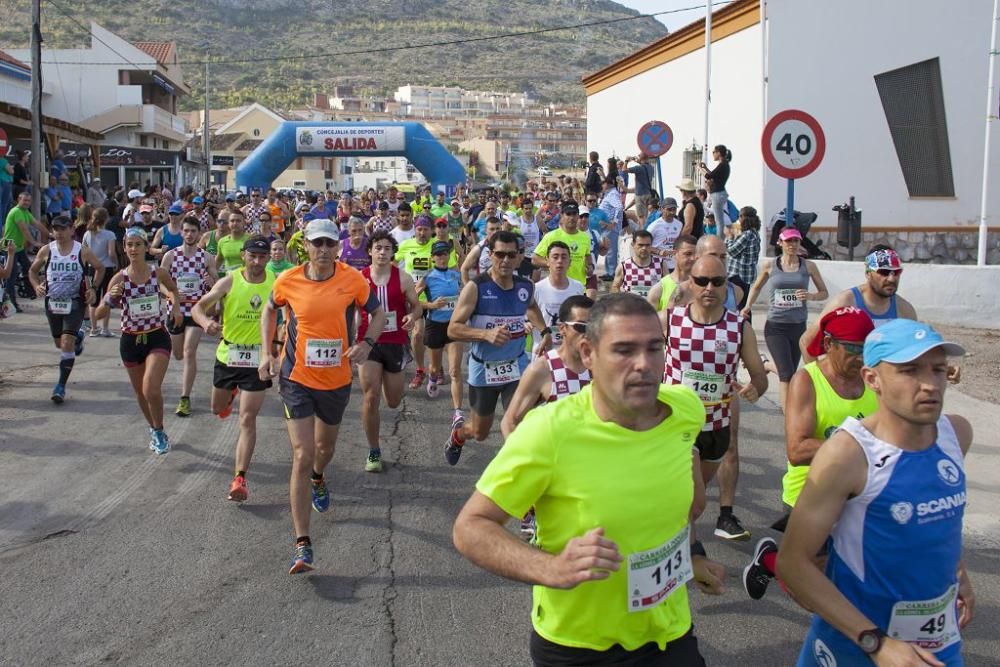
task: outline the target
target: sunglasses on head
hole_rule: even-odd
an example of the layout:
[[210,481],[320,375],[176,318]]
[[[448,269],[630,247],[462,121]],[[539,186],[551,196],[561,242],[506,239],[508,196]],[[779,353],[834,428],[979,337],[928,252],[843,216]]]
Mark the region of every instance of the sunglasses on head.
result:
[[311,245],[316,248],[327,247],[335,247],[338,245],[338,241],[330,238],[323,237],[311,240],[310,241]]
[[494,257],[501,260],[506,259],[513,259],[519,254],[515,251],[494,251],[490,253]]
[[580,334],[586,334],[587,326],[587,322],[572,321],[570,322],[564,322],[560,323],[572,328],[575,331]]
[[693,276],[692,274],[691,279],[698,287],[706,287],[710,283],[715,287],[720,287],[726,283],[727,279],[725,276]]

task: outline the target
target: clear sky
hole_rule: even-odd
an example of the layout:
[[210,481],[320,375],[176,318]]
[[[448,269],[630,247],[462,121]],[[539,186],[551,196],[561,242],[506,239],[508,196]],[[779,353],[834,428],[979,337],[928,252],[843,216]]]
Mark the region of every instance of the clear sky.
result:
[[657,16],[656,19],[665,25],[672,31],[696,20],[704,15],[705,0],[615,0],[620,4],[646,14],[681,8],[701,6],[697,9],[684,11],[676,13]]

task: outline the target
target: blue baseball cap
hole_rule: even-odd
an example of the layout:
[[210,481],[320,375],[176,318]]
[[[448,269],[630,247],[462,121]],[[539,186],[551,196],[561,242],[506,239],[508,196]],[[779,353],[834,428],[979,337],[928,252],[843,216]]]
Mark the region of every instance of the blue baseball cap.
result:
[[198,205],[196,204],[200,204],[204,203],[204,199],[199,196],[197,196],[192,199],[192,203]]
[[229,202],[230,201],[235,201],[235,196],[231,193],[227,193],[225,196],[225,201]]
[[312,213],[305,213],[303,216],[303,220],[307,222],[317,219],[316,215]]
[[183,209],[181,205],[175,203],[175,204],[171,205],[168,210],[168,214],[173,215],[180,215],[183,213]]
[[895,319],[872,331],[865,340],[863,356],[865,366],[872,368],[883,361],[894,364],[909,363],[931,350],[940,346],[948,356],[963,356],[966,351],[960,344],[944,341],[940,334],[927,324],[907,319]]

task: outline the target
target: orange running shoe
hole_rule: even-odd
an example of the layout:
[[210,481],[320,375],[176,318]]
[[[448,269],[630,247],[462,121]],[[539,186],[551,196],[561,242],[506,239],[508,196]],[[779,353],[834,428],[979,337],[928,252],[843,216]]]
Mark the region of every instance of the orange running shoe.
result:
[[233,480],[228,495],[228,500],[239,502],[244,502],[248,497],[248,486],[245,477],[241,475],[236,475]]

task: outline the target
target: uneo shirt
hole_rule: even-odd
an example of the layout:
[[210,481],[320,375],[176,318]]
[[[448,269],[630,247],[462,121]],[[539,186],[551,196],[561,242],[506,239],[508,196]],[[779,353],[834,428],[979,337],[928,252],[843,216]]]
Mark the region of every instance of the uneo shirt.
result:
[[591,249],[591,238],[587,231],[578,231],[574,234],[569,234],[560,227],[545,234],[535,249],[535,254],[543,258],[547,257],[549,246],[555,241],[561,241],[567,244],[570,250],[570,265],[567,272],[567,276],[585,284],[587,279],[586,270],[586,258]]
[[[560,554],[569,540],[602,526],[608,539],[615,541],[625,560],[607,579],[587,582],[567,591],[538,586],[533,589],[532,623],[537,634],[559,645],[603,651],[618,643],[630,651],[654,640],[660,648],[684,635],[692,627],[687,591],[682,582],[659,600],[640,610],[632,611],[630,569],[641,560],[634,555],[655,549],[687,535],[690,508],[693,500],[692,447],[704,421],[704,408],[695,393],[684,385],[660,386],[658,400],[670,406],[671,414],[656,427],[639,433],[600,419],[594,411],[591,384],[575,395],[531,410],[483,473],[475,488],[512,516],[522,516],[534,505],[537,522],[537,547],[551,554]],[[690,564],[689,546],[685,540],[679,551],[671,550],[672,564],[679,553],[683,568]],[[628,494],[607,480],[629,479]],[[645,576],[647,587],[654,579],[645,568],[631,576]]]

